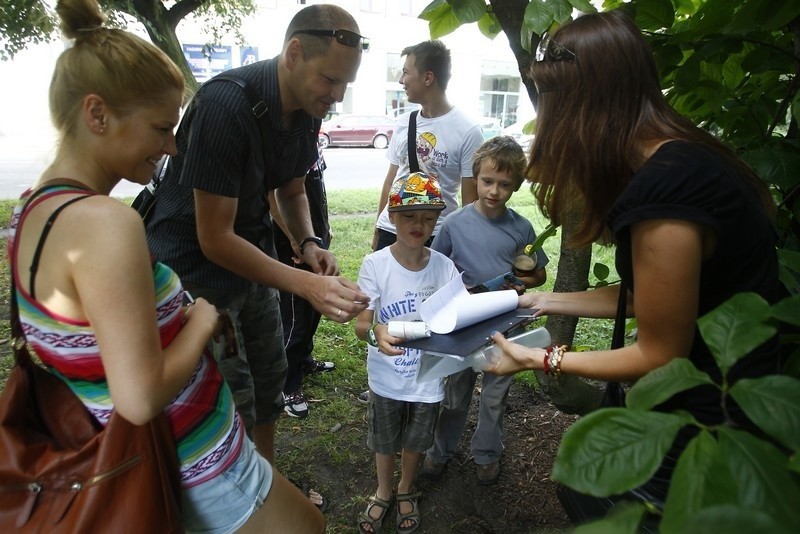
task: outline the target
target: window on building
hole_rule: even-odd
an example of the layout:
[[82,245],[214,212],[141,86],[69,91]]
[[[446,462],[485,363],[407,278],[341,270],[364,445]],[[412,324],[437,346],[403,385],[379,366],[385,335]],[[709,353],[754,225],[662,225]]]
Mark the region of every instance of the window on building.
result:
[[491,61],[484,61],[482,65],[479,101],[479,109],[483,111],[483,116],[498,119],[503,128],[517,121],[517,108],[519,104],[519,95],[521,83],[517,65],[512,63]]
[[364,12],[386,14],[386,0],[360,0],[360,10]]

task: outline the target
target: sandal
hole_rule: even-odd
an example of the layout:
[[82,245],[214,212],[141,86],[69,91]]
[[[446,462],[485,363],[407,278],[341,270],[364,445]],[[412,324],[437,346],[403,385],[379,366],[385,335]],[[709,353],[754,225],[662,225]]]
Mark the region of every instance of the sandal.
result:
[[[327,510],[329,502],[325,497],[314,490],[306,483],[302,483],[289,479],[289,481],[299,489],[305,497],[309,498],[312,503],[321,513],[325,513]],[[315,503],[311,498],[310,492],[312,491],[318,495],[320,500],[320,503]]]
[[[384,520],[392,504],[393,498],[388,501],[378,498],[376,493],[369,500],[366,510],[359,515],[358,522],[358,529],[360,534],[375,534],[380,530]],[[370,513],[375,506],[381,509],[380,515],[376,518],[371,517]],[[365,524],[369,525],[372,530],[366,530],[364,527]]]
[[[409,534],[417,530],[420,525],[420,516],[418,500],[422,493],[413,489],[411,493],[405,494],[396,494],[397,508],[397,520],[396,525],[398,534]],[[400,502],[409,502],[412,506],[412,511],[405,514],[401,513]],[[402,527],[401,525],[408,520],[412,522],[411,526]]]

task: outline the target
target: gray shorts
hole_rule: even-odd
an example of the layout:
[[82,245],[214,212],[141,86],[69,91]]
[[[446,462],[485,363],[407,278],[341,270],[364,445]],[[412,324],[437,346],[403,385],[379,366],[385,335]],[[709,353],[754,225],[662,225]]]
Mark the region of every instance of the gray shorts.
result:
[[394,454],[404,449],[417,452],[424,452],[432,445],[441,402],[428,403],[401,401],[382,397],[370,389],[367,416],[369,430],[367,440],[368,447],[375,453],[384,454]]
[[238,355],[218,360],[219,368],[232,392],[235,404],[249,434],[254,426],[276,421],[283,411],[283,388],[287,371],[287,363],[283,345],[282,324],[277,290],[252,283],[247,291],[237,292],[206,288],[192,288],[188,291],[194,298],[203,297],[220,309],[229,310],[237,336]]

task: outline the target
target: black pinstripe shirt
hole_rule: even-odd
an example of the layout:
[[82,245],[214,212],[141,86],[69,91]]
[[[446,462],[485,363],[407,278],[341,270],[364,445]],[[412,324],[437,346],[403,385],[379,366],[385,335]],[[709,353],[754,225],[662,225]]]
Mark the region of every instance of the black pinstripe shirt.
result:
[[206,259],[200,248],[195,223],[194,189],[239,200],[234,225],[235,233],[275,257],[266,191],[276,188],[294,178],[303,178],[317,157],[317,136],[321,122],[300,110],[295,112],[292,130],[282,129],[280,93],[277,72],[278,59],[274,58],[228,71],[248,82],[268,106],[270,134],[263,144],[250,104],[241,88],[230,81],[207,82],[198,91],[182,119],[176,135],[178,155],[170,160],[167,172],[156,193],[157,199],[153,214],[147,225],[148,242],[155,259],[172,267],[184,281],[198,286],[234,290],[245,290],[250,282]]

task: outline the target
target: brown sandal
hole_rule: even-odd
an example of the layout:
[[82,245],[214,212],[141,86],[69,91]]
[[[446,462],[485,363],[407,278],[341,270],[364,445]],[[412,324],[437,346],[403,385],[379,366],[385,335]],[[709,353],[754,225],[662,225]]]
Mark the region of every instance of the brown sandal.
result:
[[[417,530],[420,525],[420,516],[418,500],[422,493],[413,489],[411,493],[405,494],[396,494],[397,510],[397,520],[396,525],[398,534],[409,534]],[[412,511],[405,514],[401,513],[400,506],[400,502],[409,502],[412,506]],[[413,523],[409,526],[403,527],[401,525],[406,521],[410,521]]]
[[[378,498],[376,493],[369,500],[366,510],[359,515],[358,522],[358,529],[360,534],[373,534],[378,533],[389,510],[392,505],[394,498],[393,497],[388,501]],[[375,506],[381,509],[380,517],[374,518],[370,516],[370,512]],[[364,527],[365,524],[369,525],[372,530],[366,530]]]

